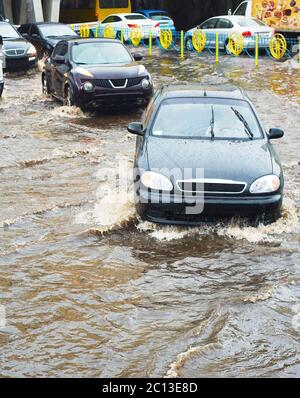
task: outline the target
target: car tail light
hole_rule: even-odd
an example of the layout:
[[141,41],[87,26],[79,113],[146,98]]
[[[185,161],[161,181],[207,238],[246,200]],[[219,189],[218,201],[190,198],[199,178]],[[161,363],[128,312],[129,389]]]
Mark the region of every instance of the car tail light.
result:
[[159,28],[160,27],[160,23],[157,23],[155,26],[155,28]]
[[245,31],[247,32],[243,32],[242,35],[245,37],[251,37],[252,35],[253,34],[249,31]]
[[128,24],[128,27],[131,28],[138,28],[140,27],[136,24]]

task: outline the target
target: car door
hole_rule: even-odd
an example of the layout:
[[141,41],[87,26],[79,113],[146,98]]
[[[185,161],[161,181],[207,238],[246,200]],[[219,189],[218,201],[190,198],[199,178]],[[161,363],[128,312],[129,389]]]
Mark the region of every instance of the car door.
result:
[[29,34],[31,43],[34,45],[39,55],[42,55],[44,51],[44,46],[42,37],[40,32],[37,26],[33,24],[32,26],[31,24],[30,32]]
[[54,50],[53,54],[51,58],[51,84],[56,96],[63,98],[64,96],[64,89],[66,78],[66,73],[69,72],[70,68],[68,61],[67,62],[68,45],[65,41],[57,45]]
[[204,22],[200,25],[200,29],[204,30],[205,34],[206,34],[207,42],[206,46],[211,48],[215,48],[215,44],[216,42],[215,38],[216,30],[215,31],[217,20],[218,22],[218,18],[212,18]]
[[216,27],[216,32],[220,33],[219,34],[219,46],[220,48],[224,48],[226,41],[233,31],[234,24],[228,19],[226,18],[220,18],[217,20]]

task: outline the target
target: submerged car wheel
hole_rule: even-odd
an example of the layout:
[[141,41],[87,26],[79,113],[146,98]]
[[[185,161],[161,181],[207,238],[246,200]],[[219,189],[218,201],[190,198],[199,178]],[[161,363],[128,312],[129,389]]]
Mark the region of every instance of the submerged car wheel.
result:
[[45,74],[43,74],[42,79],[42,91],[44,95],[49,95],[50,93],[49,85],[48,82],[47,78]]
[[66,93],[65,98],[65,103],[63,103],[67,106],[69,106],[71,107],[75,105],[74,96],[72,88],[69,86],[67,86],[65,92]]

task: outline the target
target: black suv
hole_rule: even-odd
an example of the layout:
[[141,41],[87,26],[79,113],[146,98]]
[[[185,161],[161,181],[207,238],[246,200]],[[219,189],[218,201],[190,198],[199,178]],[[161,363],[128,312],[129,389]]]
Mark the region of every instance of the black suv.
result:
[[137,63],[143,57],[138,54],[132,55],[128,50],[119,40],[109,39],[73,39],[59,42],[50,58],[46,61],[42,76],[43,90],[45,94],[51,94],[68,105],[74,105],[84,108],[96,108],[105,103],[136,102],[141,99],[144,103],[148,103],[153,93],[153,85],[151,77],[144,66]]

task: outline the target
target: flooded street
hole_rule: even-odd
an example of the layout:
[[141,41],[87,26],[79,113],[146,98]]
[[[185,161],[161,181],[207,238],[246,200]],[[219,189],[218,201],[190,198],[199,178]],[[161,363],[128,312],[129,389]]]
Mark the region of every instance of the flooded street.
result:
[[[197,228],[162,227],[137,220],[131,200],[113,201],[114,187],[101,180],[101,168],[117,168],[120,161],[133,162],[136,138],[127,134],[127,123],[140,120],[143,110],[123,109],[107,111],[103,114],[83,114],[79,109],[65,107],[41,94],[40,72],[31,72],[24,76],[7,75],[5,95],[0,103],[0,303],[6,309],[6,326],[0,329],[0,377],[300,377],[300,226],[300,70],[264,57],[256,70],[253,58],[222,56],[217,69],[212,56],[189,55],[181,62],[176,54],[158,54],[156,49],[152,59],[144,58],[144,63],[152,74],[156,85],[177,81],[190,81],[206,83],[233,83],[245,88],[256,107],[266,128],[277,127],[285,131],[285,138],[274,143],[284,167],[286,188],[283,215],[276,223],[255,228],[235,220],[225,225],[205,225]],[[107,188],[111,190],[111,201],[102,197]]]

